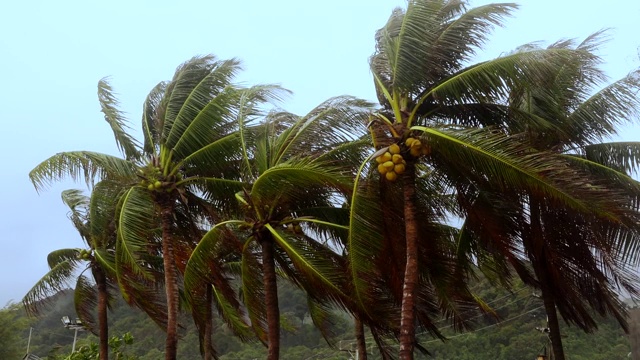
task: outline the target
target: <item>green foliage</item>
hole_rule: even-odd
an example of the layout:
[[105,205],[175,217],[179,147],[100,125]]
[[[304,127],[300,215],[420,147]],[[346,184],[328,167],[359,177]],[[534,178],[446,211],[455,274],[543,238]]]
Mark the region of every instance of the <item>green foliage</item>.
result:
[[[545,316],[540,299],[532,295],[531,291],[516,284],[512,293],[497,288],[483,280],[472,285],[474,292],[494,309],[500,321],[491,316],[473,313],[473,328],[468,332],[456,333],[446,321],[440,320],[435,323],[449,339],[443,342],[424,334],[418,334],[418,340],[434,356],[426,356],[416,352],[416,359],[502,360],[525,359],[534,359],[545,344],[549,348],[547,336],[535,329],[545,326]],[[354,346],[352,318],[343,313],[336,313],[336,347],[332,348],[327,345],[309,317],[304,292],[285,283],[279,287],[281,313],[293,330],[283,332],[281,358],[294,360],[305,359],[348,359]],[[139,310],[120,302],[115,305],[110,321],[111,333],[125,335],[110,338],[111,356],[123,356],[118,360],[155,360],[163,358],[164,332]],[[598,330],[592,334],[586,334],[574,327],[564,326],[561,331],[566,354],[570,359],[589,360],[622,359],[630,352],[629,340],[614,319],[596,317],[598,321]],[[42,357],[52,353],[47,359],[63,360],[69,357],[74,333],[62,327],[60,316],[71,315],[73,310],[72,292],[60,293],[52,303],[53,310],[45,314],[35,322],[30,352]],[[220,320],[215,320],[214,345],[221,360],[254,359],[265,359],[266,348],[257,342],[242,343]],[[14,306],[13,315],[7,318],[8,309],[0,310],[0,321],[11,319],[9,326],[0,326],[0,344],[4,344],[5,335],[16,334],[9,344],[18,344],[18,358],[22,355],[26,346],[29,325],[22,310]],[[188,318],[182,317],[183,326],[178,351],[178,359],[200,359],[197,331]],[[85,332],[79,332],[77,349],[81,353],[69,360],[98,359],[90,357],[98,338]],[[367,346],[371,353],[370,359],[377,360],[381,358],[371,338],[367,335]],[[20,324],[11,332],[5,332],[12,324]],[[0,346],[0,351],[5,351],[10,347]],[[1,359],[12,359],[17,357],[8,356]]]
[[0,309],[0,359],[17,359],[24,354],[27,345],[26,338],[22,337],[21,333],[23,329],[28,328],[28,320],[22,315],[23,313],[20,305],[8,303],[4,308]]

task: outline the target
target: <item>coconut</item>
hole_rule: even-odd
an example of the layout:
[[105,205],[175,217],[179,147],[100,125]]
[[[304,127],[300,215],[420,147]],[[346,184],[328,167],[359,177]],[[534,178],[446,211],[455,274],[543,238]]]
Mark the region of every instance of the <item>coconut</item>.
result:
[[154,184],[150,184],[147,186],[148,190],[153,191],[154,189]]
[[378,172],[383,175],[387,173],[388,169],[382,164],[379,164],[378,167]]
[[401,163],[400,164],[396,164],[393,171],[398,174],[400,174],[404,173],[405,169],[405,165]]
[[392,171],[388,171],[385,176],[387,180],[392,182],[396,180],[397,178],[397,174],[394,172]]
[[383,161],[382,161],[383,163],[388,161],[392,160],[392,154],[390,152],[386,152],[381,156]]
[[411,147],[414,141],[418,140],[412,137],[409,137],[405,140],[405,144],[407,147]]
[[410,153],[413,157],[417,157],[421,155],[421,147],[417,147],[413,146],[410,149]]
[[386,161],[386,162],[382,164],[385,167],[389,170],[393,169],[395,165],[392,161]]
[[395,143],[389,146],[389,152],[392,154],[399,154],[400,152],[400,147],[396,144]]
[[161,187],[162,187],[162,182],[158,180],[154,182],[153,186],[157,189]]
[[402,155],[398,154],[394,154],[392,158],[392,162],[395,164],[397,164],[402,163],[403,159]]

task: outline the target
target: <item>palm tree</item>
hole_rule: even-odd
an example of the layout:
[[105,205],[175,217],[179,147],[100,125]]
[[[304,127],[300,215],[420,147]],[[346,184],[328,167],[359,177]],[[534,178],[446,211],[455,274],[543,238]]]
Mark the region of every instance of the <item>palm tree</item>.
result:
[[[503,103],[513,85],[537,81],[582,52],[569,49],[530,49],[473,65],[466,64],[486,40],[489,31],[515,8],[515,4],[491,4],[467,10],[465,1],[413,0],[408,2],[406,10],[395,9],[386,25],[376,33],[376,51],[370,60],[371,68],[382,109],[373,115],[371,126],[380,174],[386,179],[388,186],[401,193],[401,214],[396,214],[403,225],[384,232],[399,239],[404,252],[400,331],[400,359],[413,358],[416,317],[428,325],[430,321],[415,311],[423,300],[415,290],[429,283],[440,284],[465,281],[453,278],[438,283],[438,268],[433,264],[420,264],[419,260],[428,249],[421,249],[417,244],[428,244],[428,239],[419,242],[421,222],[443,234],[452,233],[437,222],[437,210],[420,209],[419,203],[426,195],[420,193],[422,178],[435,179],[445,185],[445,194],[456,197],[489,184],[501,190],[534,189],[540,194],[555,201],[577,202],[585,205],[578,196],[587,190],[585,186],[568,186],[574,174],[565,169],[565,162],[538,151],[517,138],[508,136],[496,126],[507,119],[510,108]],[[370,239],[386,240],[372,234],[371,227],[377,217],[367,219],[361,208],[372,209],[359,199],[357,187],[352,208],[352,220],[349,250],[357,300],[362,304],[371,302],[370,286],[357,278],[373,272],[370,259],[382,250],[383,241],[372,247]],[[436,247],[428,250],[431,256],[436,251],[452,251],[439,240]],[[558,178],[544,176],[553,170]],[[457,206],[466,206],[463,202],[456,200]]]
[[[639,144],[634,142],[614,143],[605,140],[617,134],[617,125],[634,119],[640,108],[640,100],[636,95],[640,87],[640,78],[636,71],[598,91],[597,87],[607,78],[599,67],[600,59],[594,53],[602,41],[603,32],[597,32],[578,45],[568,39],[551,45],[548,49],[572,49],[583,52],[586,56],[577,57],[541,83],[512,88],[509,99],[509,106],[540,120],[536,122],[519,119],[510,123],[506,130],[524,139],[536,149],[551,152],[565,160],[592,190],[589,194],[590,207],[586,209],[570,204],[553,202],[532,191],[526,191],[519,194],[492,194],[493,202],[500,201],[499,214],[494,210],[485,213],[485,218],[496,217],[491,221],[504,223],[504,228],[519,245],[493,248],[509,251],[504,254],[515,267],[524,282],[540,289],[549,321],[550,334],[555,358],[564,359],[556,309],[568,323],[572,323],[588,332],[598,327],[589,308],[602,315],[612,314],[626,330],[626,311],[617,294],[621,287],[632,296],[638,296],[639,290],[633,269],[639,244],[637,200],[640,193],[640,184],[630,176],[638,164]],[[505,222],[503,214],[511,214],[519,220]],[[477,204],[486,210],[487,196]],[[478,228],[469,222],[478,237],[483,235]],[[526,256],[531,266],[524,266],[521,262]]]
[[208,271],[207,266],[220,252],[216,249],[226,243],[240,241],[242,249],[240,267],[242,294],[250,322],[259,338],[268,344],[268,359],[279,358],[280,334],[280,317],[277,296],[277,274],[305,290],[310,298],[311,316],[325,335],[324,317],[328,314],[327,301],[346,307],[349,300],[344,291],[346,263],[331,243],[346,232],[347,226],[332,221],[337,212],[345,212],[335,206],[351,188],[351,181],[357,166],[363,159],[363,149],[368,142],[357,139],[359,132],[365,135],[364,120],[370,111],[367,102],[348,97],[338,97],[326,101],[303,117],[284,112],[272,112],[260,123],[240,123],[242,185],[234,195],[239,206],[225,221],[218,222],[202,239],[190,258],[185,274],[185,286],[188,293],[204,280],[215,285],[216,272]]
[[[236,59],[222,60],[209,56],[195,57],[178,67],[172,80],[159,83],[148,95],[143,106],[142,127],[143,139],[141,143],[135,140],[123,115],[117,108],[117,102],[109,85],[104,79],[99,82],[99,98],[105,118],[112,129],[123,158],[87,151],[64,152],[54,155],[37,166],[30,172],[30,177],[37,190],[51,182],[69,176],[76,180],[82,178],[90,184],[97,179],[116,181],[126,185],[127,189],[120,198],[117,219],[117,232],[116,261],[121,289],[131,283],[126,280],[126,273],[155,282],[153,270],[158,267],[163,268],[166,305],[166,359],[176,359],[179,291],[176,251],[181,231],[174,216],[179,212],[190,215],[190,224],[201,224],[201,216],[213,208],[200,199],[200,195],[206,194],[217,200],[215,204],[224,204],[227,199],[216,196],[219,189],[237,186],[238,170],[233,166],[239,146],[236,117],[241,116],[236,105],[241,101],[261,103],[268,96],[276,95],[271,86],[262,91],[244,92],[231,84],[232,77],[239,69],[239,63]],[[198,207],[202,212],[188,211]],[[155,263],[160,255],[162,264]]]
[[[115,205],[111,196],[103,196],[97,192],[90,198],[84,196],[80,190],[67,190],[62,193],[63,202],[70,208],[69,218],[89,249],[74,248],[55,250],[48,255],[48,260],[50,271],[38,281],[24,297],[22,301],[28,313],[36,315],[47,302],[47,298],[68,287],[71,281],[76,278],[74,301],[77,313],[84,325],[99,336],[100,360],[108,360],[108,334],[107,311],[110,295],[109,288],[116,285],[114,248],[115,244],[115,228],[113,224],[113,215],[115,211]],[[93,311],[97,308],[97,325],[93,317]],[[84,273],[90,271],[93,283]],[[85,268],[77,275],[83,264],[86,264]]]

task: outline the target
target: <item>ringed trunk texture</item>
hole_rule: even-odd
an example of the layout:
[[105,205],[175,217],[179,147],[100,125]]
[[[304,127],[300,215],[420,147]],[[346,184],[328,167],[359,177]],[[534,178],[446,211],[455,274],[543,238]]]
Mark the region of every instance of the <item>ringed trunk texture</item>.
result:
[[357,344],[357,360],[367,360],[366,342],[365,340],[364,327],[362,322],[357,315],[354,320],[355,320],[355,333]]
[[97,311],[98,313],[99,341],[99,360],[108,360],[108,353],[109,349],[108,342],[109,339],[108,334],[107,309],[108,296],[106,276],[102,270],[96,267],[92,269],[92,272],[97,285],[98,307]]
[[162,238],[163,260],[167,306],[167,322],[165,352],[165,360],[176,360],[177,356],[177,348],[178,304],[179,298],[177,277],[175,263],[175,257],[173,239],[171,231],[173,220],[173,207],[169,199],[161,203]]
[[280,316],[277,295],[277,285],[274,255],[274,244],[270,235],[266,235],[261,240],[263,268],[263,280],[265,288],[265,302],[268,327],[268,360],[275,360],[279,359],[280,340]]
[[404,210],[406,253],[406,265],[403,284],[403,292],[401,310],[400,339],[400,347],[399,358],[402,360],[413,360],[415,336],[415,299],[418,282],[418,269],[417,226],[415,202],[415,165],[414,161],[407,161],[405,172],[403,175],[403,188]]

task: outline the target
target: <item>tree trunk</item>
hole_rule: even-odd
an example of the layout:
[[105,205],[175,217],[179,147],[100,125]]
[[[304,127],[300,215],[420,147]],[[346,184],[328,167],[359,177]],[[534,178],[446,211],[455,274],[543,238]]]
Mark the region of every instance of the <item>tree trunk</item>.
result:
[[206,319],[204,335],[203,343],[204,351],[204,360],[214,360],[213,354],[212,333],[213,321],[213,317],[212,306],[213,302],[212,285],[208,284],[206,291],[206,304],[207,308],[205,313]]
[[367,356],[365,336],[363,324],[358,316],[355,316],[354,320],[355,324],[355,333],[357,344],[357,360],[367,360]]
[[565,357],[561,338],[558,318],[554,300],[553,297],[543,290],[542,293],[543,301],[548,320],[548,326],[550,331],[549,336],[551,340],[553,355],[552,360],[565,360]]
[[403,175],[403,188],[404,210],[406,253],[406,265],[403,286],[403,293],[401,309],[400,340],[400,349],[399,356],[400,360],[412,360],[413,356],[415,337],[415,296],[418,283],[418,259],[417,236],[417,222],[415,214],[416,210],[415,205],[415,164],[412,160],[407,162],[405,172]]
[[177,346],[178,306],[179,298],[174,249],[173,238],[171,231],[173,220],[173,207],[170,200],[160,201],[161,209],[162,233],[163,265],[164,267],[165,287],[167,304],[167,322],[165,352],[165,360],[176,360],[177,356]]
[[542,226],[540,220],[540,210],[538,202],[532,199],[530,202],[530,208],[531,226],[530,233],[531,241],[530,246],[534,256],[530,258],[536,276],[540,284],[540,288],[547,319],[553,355],[552,360],[565,360],[561,337],[559,324],[554,296],[549,284],[550,278],[546,272],[545,267],[550,265],[544,263],[546,262],[544,237],[542,235]]
[[280,318],[278,301],[277,296],[277,284],[275,268],[274,251],[274,247],[273,240],[269,234],[261,238],[263,269],[263,279],[265,290],[265,302],[268,327],[268,360],[279,360],[280,336]]
[[96,282],[98,301],[97,308],[98,316],[99,338],[99,352],[100,360],[108,360],[108,353],[109,349],[108,342],[108,331],[107,308],[108,297],[106,277],[102,269],[96,267],[91,269]]

